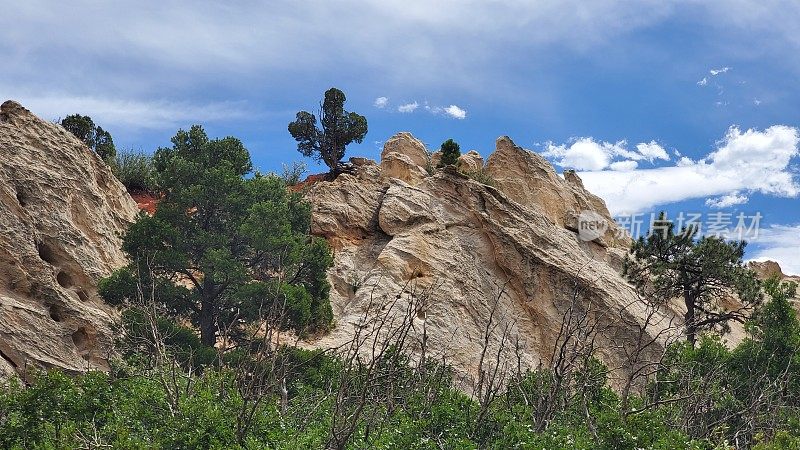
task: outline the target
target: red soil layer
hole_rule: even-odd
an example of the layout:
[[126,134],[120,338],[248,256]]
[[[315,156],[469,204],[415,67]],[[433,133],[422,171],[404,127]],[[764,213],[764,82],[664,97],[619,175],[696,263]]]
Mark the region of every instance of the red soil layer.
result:
[[322,173],[320,174],[314,174],[310,175],[303,181],[288,187],[293,192],[299,192],[305,189],[310,187],[316,183],[327,179],[328,175],[327,173]]
[[155,213],[159,198],[155,195],[147,192],[131,192],[130,194],[136,203],[140,210],[144,211],[151,216]]

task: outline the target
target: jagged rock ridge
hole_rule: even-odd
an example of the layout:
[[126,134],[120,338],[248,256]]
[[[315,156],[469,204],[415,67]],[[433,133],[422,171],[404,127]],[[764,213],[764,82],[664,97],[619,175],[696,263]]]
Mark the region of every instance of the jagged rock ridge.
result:
[[31,367],[57,367],[73,372],[94,368],[106,369],[112,338],[110,324],[116,312],[101,301],[96,292],[96,281],[125,263],[120,236],[137,213],[136,204],[101,159],[62,127],[39,119],[16,102],[8,101],[0,105],[0,376],[16,373],[24,377]]
[[[507,325],[519,339],[522,361],[528,368],[547,361],[562,321],[563,308],[576,285],[593,306],[593,315],[605,331],[599,338],[602,356],[613,368],[626,365],[613,343],[634,330],[620,324],[642,322],[644,316],[633,289],[620,275],[621,262],[631,240],[618,231],[602,200],[585,190],[578,176],[571,172],[562,179],[542,157],[517,146],[503,136],[482,170],[492,178],[494,187],[479,183],[451,167],[431,174],[420,164],[430,164],[424,145],[407,133],[401,133],[387,141],[380,164],[362,159],[353,160],[356,174],[344,174],[331,182],[318,182],[306,193],[313,206],[312,233],[326,237],[334,248],[335,263],[329,275],[333,287],[331,297],[337,322],[335,330],[310,344],[320,347],[336,347],[348,341],[364,316],[384,312],[366,312],[377,300],[390,301],[400,293],[405,302],[426,292],[426,309],[418,316],[411,336],[419,341],[424,327],[429,348],[446,357],[462,374],[475,375],[485,327],[495,300],[500,298],[494,319],[502,330]],[[607,233],[590,242],[580,240],[575,223],[577,216],[586,209],[608,220]],[[497,350],[501,337],[495,334],[490,345],[491,352]],[[470,172],[481,155],[470,154]],[[667,309],[664,319],[675,313]]]

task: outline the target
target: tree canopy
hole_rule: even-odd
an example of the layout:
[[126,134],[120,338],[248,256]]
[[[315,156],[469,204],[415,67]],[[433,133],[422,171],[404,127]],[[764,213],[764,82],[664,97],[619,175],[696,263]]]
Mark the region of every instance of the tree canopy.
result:
[[244,338],[247,325],[266,315],[272,315],[284,327],[302,331],[327,327],[333,317],[328,299],[329,286],[325,274],[332,261],[326,242],[310,236],[310,207],[298,194],[289,192],[278,176],[253,173],[249,153],[240,140],[232,137],[210,140],[200,125],[187,131],[181,130],[172,138],[172,147],[157,149],[153,162],[158,185],[163,195],[153,216],[141,215],[124,236],[123,249],[133,262],[101,283],[101,293],[110,303],[121,303],[133,299],[137,292],[137,280],[155,291],[157,300],[173,317],[189,319],[199,329],[203,345],[213,346],[221,333],[234,340]]
[[365,117],[353,112],[344,111],[345,94],[337,88],[331,88],[325,92],[320,113],[321,128],[317,127],[317,119],[313,114],[306,111],[301,111],[297,113],[295,121],[289,123],[288,129],[293,138],[298,142],[298,151],[307,157],[312,156],[323,161],[334,173],[345,153],[346,146],[353,142],[361,143],[367,132],[367,122]]
[[458,163],[458,159],[461,155],[460,150],[460,146],[452,139],[448,139],[447,141],[443,142],[440,148],[441,158],[438,164],[439,167],[443,167],[449,165],[454,165]]
[[116,151],[111,134],[99,126],[96,126],[91,117],[78,114],[74,114],[62,119],[61,126],[85,143],[89,148],[93,150],[106,162],[111,162],[116,155]]
[[[754,273],[743,265],[743,258],[746,241],[727,241],[721,237],[711,236],[698,237],[698,228],[686,227],[676,233],[674,223],[666,219],[663,213],[654,223],[652,232],[646,237],[642,236],[633,245],[625,262],[624,273],[644,296],[655,297],[663,301],[678,297],[683,299],[687,310],[684,317],[687,341],[694,344],[698,332],[719,326],[726,327],[729,320],[745,321],[747,312],[751,311],[761,300],[759,283]],[[738,295],[741,307],[731,310],[722,309],[719,300],[733,293]]]

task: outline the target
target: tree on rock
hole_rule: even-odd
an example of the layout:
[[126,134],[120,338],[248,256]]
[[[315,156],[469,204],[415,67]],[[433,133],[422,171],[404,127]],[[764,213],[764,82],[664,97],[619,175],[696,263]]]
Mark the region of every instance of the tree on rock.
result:
[[[729,320],[744,322],[748,312],[761,302],[760,284],[753,271],[747,269],[743,263],[744,250],[746,245],[745,241],[727,241],[723,238],[712,236],[698,238],[698,229],[694,227],[684,228],[676,235],[674,223],[666,219],[664,213],[654,222],[653,229],[647,237],[641,237],[633,245],[624,265],[624,273],[642,295],[664,301],[681,297],[686,308],[684,324],[687,341],[694,345],[698,332],[719,327],[727,329]],[[723,308],[720,304],[729,295],[736,293],[741,305],[732,310]]]
[[204,345],[213,346],[221,334],[234,341],[246,338],[248,326],[263,320],[275,320],[279,327],[300,332],[327,327],[332,319],[326,270],[333,263],[326,241],[310,236],[310,207],[299,194],[289,192],[285,184],[278,176],[253,173],[249,153],[239,140],[232,137],[210,140],[200,126],[193,126],[188,132],[181,130],[172,138],[173,147],[157,149],[154,158],[155,176],[163,195],[153,216],[141,215],[124,236],[123,247],[132,263],[101,283],[101,294],[108,302],[119,304],[136,298],[138,289],[152,290],[167,313],[177,319],[187,319],[198,328]]
[[96,152],[107,163],[113,160],[116,155],[116,151],[111,134],[100,127],[95,125],[92,119],[88,116],[83,116],[79,114],[74,114],[62,119],[61,126],[78,138],[88,147]]
[[449,139],[443,143],[440,148],[441,158],[438,164],[439,168],[449,165],[456,165],[461,154],[460,151],[460,146],[456,142],[451,139]]
[[314,115],[306,111],[297,112],[296,119],[288,125],[288,129],[293,138],[298,142],[298,151],[305,156],[315,156],[318,160],[322,160],[334,173],[345,153],[346,146],[353,142],[361,143],[367,132],[367,122],[365,117],[353,112],[344,111],[345,95],[340,89],[332,88],[325,92],[320,114],[321,129],[317,127],[317,120]]

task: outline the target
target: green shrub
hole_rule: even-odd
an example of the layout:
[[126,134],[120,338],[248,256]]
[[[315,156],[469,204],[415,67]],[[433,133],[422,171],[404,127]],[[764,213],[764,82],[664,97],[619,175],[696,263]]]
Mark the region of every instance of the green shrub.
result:
[[442,144],[440,149],[441,153],[441,158],[437,166],[441,168],[448,165],[456,165],[458,161],[459,156],[461,155],[460,150],[460,146],[456,142],[451,139],[449,139]]
[[116,155],[111,164],[111,168],[113,173],[126,188],[130,192],[156,192],[156,187],[154,177],[154,170],[152,161],[152,157],[142,152],[130,151],[121,151]]

